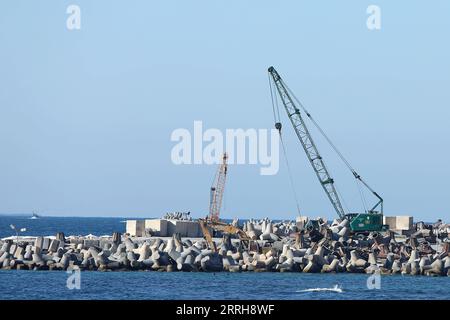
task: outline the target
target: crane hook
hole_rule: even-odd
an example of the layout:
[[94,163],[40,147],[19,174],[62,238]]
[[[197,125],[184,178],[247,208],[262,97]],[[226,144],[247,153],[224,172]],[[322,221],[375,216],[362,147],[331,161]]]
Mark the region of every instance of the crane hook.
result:
[[282,126],[281,122],[276,122],[275,124],[275,128],[281,133]]

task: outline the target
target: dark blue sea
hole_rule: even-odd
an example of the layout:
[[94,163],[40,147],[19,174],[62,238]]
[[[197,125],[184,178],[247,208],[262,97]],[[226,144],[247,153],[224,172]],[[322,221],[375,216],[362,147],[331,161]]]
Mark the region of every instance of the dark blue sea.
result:
[[37,219],[30,219],[31,215],[0,215],[0,238],[8,237],[16,234],[14,232],[10,227],[11,223],[19,229],[26,228],[26,232],[20,233],[20,235],[43,236],[47,236],[54,235],[58,232],[63,232],[67,235],[84,235],[93,234],[98,236],[105,235],[111,235],[114,231],[125,232],[125,219],[132,219],[134,218],[113,217],[115,218],[107,217],[49,217],[43,216]]
[[[367,285],[368,275],[362,274],[317,274],[283,273],[170,273],[149,271],[131,272],[80,272],[79,289],[74,288],[73,274],[62,271],[12,271],[0,270],[0,299],[18,299],[22,300],[35,299],[189,299],[318,299],[360,299],[367,300],[378,299],[382,300],[401,299],[443,299],[450,300],[450,277],[381,276],[379,289],[369,289]],[[67,235],[76,234],[92,234],[99,235],[110,234],[115,231],[124,232],[125,225],[122,221],[126,218],[91,218],[45,217],[31,221],[28,216],[0,216],[0,238],[12,235],[9,225],[14,224],[19,228],[26,227],[28,235],[52,235],[61,230]]]

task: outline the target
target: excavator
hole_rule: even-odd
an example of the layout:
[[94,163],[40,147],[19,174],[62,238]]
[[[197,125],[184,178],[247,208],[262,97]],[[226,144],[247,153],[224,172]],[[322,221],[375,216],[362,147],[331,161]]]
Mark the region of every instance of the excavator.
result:
[[224,234],[234,235],[238,237],[241,242],[244,246],[244,247],[249,248],[251,240],[243,230],[236,226],[222,222],[218,221],[213,221],[206,219],[198,219],[201,228],[204,236],[208,244],[209,248],[215,252],[217,251],[216,245],[212,238],[211,234],[208,228],[218,231]]
[[[312,116],[295,96],[283,80],[273,66],[268,69],[273,112],[275,123],[275,127],[279,132],[281,139],[281,132],[282,126],[278,106],[277,92],[296,134],[317,177],[322,187],[336,212],[341,220],[347,219],[352,233],[356,234],[365,233],[373,231],[382,231],[386,230],[387,226],[383,225],[383,200],[381,196],[370,187],[354,169],[319,126]],[[331,177],[322,157],[319,152],[302,115],[300,108],[306,116],[316,127],[351,172],[357,182],[369,190],[377,200],[375,205],[361,213],[347,213],[344,209],[334,183],[334,179]],[[309,231],[317,229],[320,223],[318,220],[309,220],[305,226]],[[360,189],[361,196],[365,205],[364,198]]]
[[216,245],[212,238],[210,231],[210,229],[225,234],[234,235],[238,237],[243,244],[249,247],[251,239],[247,235],[245,232],[238,227],[232,224],[228,224],[220,221],[220,212],[228,169],[227,160],[228,158],[225,152],[222,157],[222,162],[219,167],[210,190],[210,196],[209,215],[204,219],[198,219],[199,224],[203,234],[208,244],[209,248],[215,252],[217,251]]

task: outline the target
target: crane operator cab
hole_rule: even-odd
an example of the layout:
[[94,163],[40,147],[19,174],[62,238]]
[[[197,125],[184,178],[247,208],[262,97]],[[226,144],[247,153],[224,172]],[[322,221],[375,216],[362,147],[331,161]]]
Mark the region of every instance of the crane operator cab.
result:
[[349,221],[351,230],[356,233],[364,232],[379,231],[385,231],[388,229],[388,225],[383,225],[383,214],[375,212],[373,213],[349,213],[344,216]]

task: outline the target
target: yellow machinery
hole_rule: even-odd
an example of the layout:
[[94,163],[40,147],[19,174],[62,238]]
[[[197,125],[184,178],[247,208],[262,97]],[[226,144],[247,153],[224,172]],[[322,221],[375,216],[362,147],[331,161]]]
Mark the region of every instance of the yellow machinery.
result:
[[243,230],[238,227],[223,222],[217,221],[212,221],[208,219],[198,219],[199,224],[202,230],[204,237],[206,240],[210,249],[216,252],[217,250],[216,244],[213,240],[208,228],[212,229],[219,232],[231,235],[236,235],[242,242],[246,243],[247,247],[251,246],[250,245],[251,238],[247,236],[247,235]]
[[217,248],[212,238],[210,231],[210,229],[226,234],[238,236],[241,242],[246,242],[248,247],[250,244],[250,239],[245,232],[238,227],[227,223],[221,222],[219,217],[223,196],[228,168],[227,163],[227,154],[223,153],[222,162],[219,167],[210,190],[210,201],[209,214],[206,219],[198,219],[203,235],[207,242],[210,249],[216,252]]

